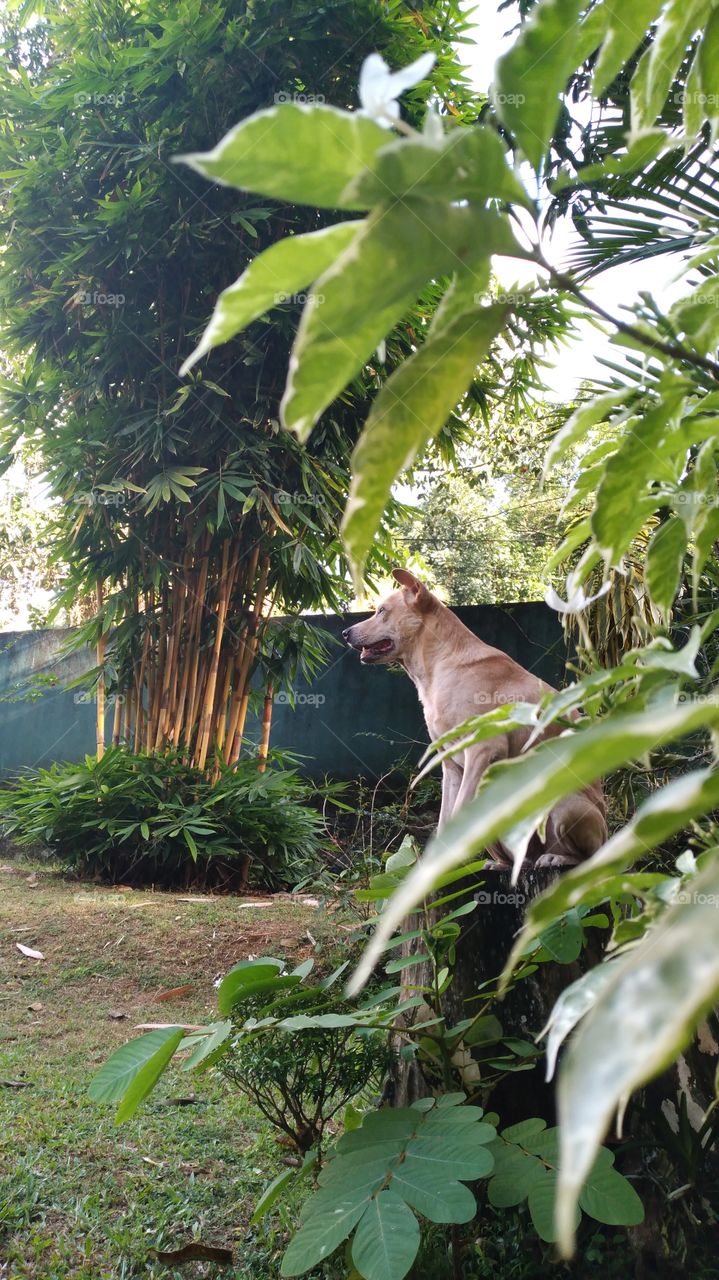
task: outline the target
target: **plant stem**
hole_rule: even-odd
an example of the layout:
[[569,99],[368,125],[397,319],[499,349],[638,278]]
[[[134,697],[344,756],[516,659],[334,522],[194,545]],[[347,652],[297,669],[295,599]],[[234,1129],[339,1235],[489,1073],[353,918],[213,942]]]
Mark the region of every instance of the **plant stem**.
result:
[[712,378],[719,381],[719,365],[698,353],[692,351],[678,343],[674,343],[651,337],[634,325],[613,316],[581,290],[571,277],[556,269],[547,262],[539,249],[536,250],[536,262],[547,271],[553,283],[574,297],[595,314],[613,326],[619,332],[636,341],[651,351],[655,351],[677,360],[689,363],[709,373]]

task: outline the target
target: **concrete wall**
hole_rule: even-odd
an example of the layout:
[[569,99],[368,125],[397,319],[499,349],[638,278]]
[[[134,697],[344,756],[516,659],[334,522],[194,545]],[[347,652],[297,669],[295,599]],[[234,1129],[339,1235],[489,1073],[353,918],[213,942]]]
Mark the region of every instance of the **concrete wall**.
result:
[[[306,621],[332,633],[341,642],[332,650],[328,662],[310,684],[299,683],[294,690],[295,705],[282,693],[277,698],[273,714],[272,746],[305,756],[304,768],[311,776],[344,779],[361,776],[371,780],[380,777],[402,756],[415,763],[428,740],[413,684],[402,672],[383,668],[365,668],[341,641],[340,630],[368,615],[356,614],[341,618],[311,617]],[[95,664],[90,651],[59,659],[58,652],[70,632],[58,630],[0,634],[0,773],[12,773],[25,766],[47,765],[54,760],[75,760],[95,750],[94,703],[81,700],[84,694],[61,687]],[[554,686],[563,682],[566,656],[563,632],[556,615],[541,603],[457,607],[457,614],[467,626],[488,643],[500,648]],[[61,685],[45,689],[35,701],[9,701],[17,684],[57,675]],[[256,741],[259,724],[248,721],[248,737]],[[107,734],[111,732],[112,707],[108,708]]]

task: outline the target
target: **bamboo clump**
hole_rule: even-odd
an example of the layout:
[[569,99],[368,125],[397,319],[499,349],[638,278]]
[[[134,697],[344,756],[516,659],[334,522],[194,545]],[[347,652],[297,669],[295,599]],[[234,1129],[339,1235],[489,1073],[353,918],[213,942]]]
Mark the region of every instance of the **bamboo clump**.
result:
[[[257,542],[246,550],[239,538],[226,538],[220,543],[205,534],[171,566],[161,563],[162,572],[152,578],[143,560],[143,580],[131,597],[131,608],[140,624],[132,658],[126,659],[117,683],[111,742],[137,752],[160,753],[169,748],[178,749],[189,763],[219,778],[222,766],[232,766],[240,756],[253,672],[271,610],[268,592],[270,556]],[[268,755],[273,700],[270,686],[265,695],[258,765],[264,770]],[[104,751],[105,686],[100,677],[97,701],[97,755]],[[105,635],[97,640],[97,663],[105,665]],[[103,583],[97,582],[98,613],[103,607]]]

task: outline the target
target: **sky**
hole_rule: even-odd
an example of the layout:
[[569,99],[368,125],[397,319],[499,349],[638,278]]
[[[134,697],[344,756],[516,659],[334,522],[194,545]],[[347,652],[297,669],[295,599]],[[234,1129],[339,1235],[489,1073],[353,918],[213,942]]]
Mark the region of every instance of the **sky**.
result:
[[[620,307],[633,303],[640,291],[650,291],[664,309],[684,290],[673,278],[677,270],[677,261],[657,259],[650,263],[631,264],[606,271],[583,290],[612,315],[626,318]],[[514,41],[513,29],[517,21],[516,9],[497,12],[498,0],[478,0],[473,7],[475,28],[467,34],[474,39],[472,44],[459,46],[458,52],[478,90],[485,93],[491,84],[496,60]],[[616,358],[616,351],[594,325],[586,323],[577,326],[577,333],[570,343],[562,346],[554,368],[546,371],[548,399],[572,400],[583,380],[604,373],[597,357]],[[545,253],[554,266],[561,269],[573,240],[578,239],[569,219],[565,219],[556,226]],[[514,260],[495,259],[495,276],[505,288],[516,282],[523,284],[535,276],[534,270]]]

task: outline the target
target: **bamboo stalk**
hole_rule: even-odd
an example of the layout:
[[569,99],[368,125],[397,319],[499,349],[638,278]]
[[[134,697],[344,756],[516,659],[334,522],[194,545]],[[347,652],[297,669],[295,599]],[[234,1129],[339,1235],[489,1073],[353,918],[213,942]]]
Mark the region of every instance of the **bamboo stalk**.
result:
[[[185,662],[172,744],[177,747],[182,736],[189,751],[192,727],[194,723],[193,712],[199,662],[200,632],[200,625],[205,596],[209,564],[207,554],[201,562],[198,581],[192,604],[191,619],[186,645]],[[183,719],[187,707],[187,722]]]
[[264,701],[262,728],[258,752],[258,772],[266,771],[271,729],[273,706],[273,684],[270,679],[267,686]]
[[143,641],[143,648],[137,682],[136,691],[137,705],[133,751],[137,755],[141,748],[143,728],[143,701],[145,678],[145,672],[149,650],[150,636],[149,626],[148,599],[146,594],[144,615],[145,619],[145,631]]
[[[106,644],[106,636],[101,630],[97,640],[96,653],[97,665],[100,669],[97,687],[96,714],[96,752],[98,760],[103,757],[105,748],[105,700],[104,667]],[[100,614],[103,606],[103,587],[102,580],[98,579],[96,587],[96,603],[98,614]]]
[[233,577],[237,567],[236,559],[232,567],[228,567],[229,549],[229,540],[225,540],[223,545],[220,580],[218,586],[218,601],[216,631],[212,657],[204,696],[203,709],[198,737],[199,743],[196,756],[196,764],[199,769],[204,769],[206,762],[213,726],[213,713],[221,647]]
[[123,705],[123,697],[118,691],[115,696],[114,714],[113,719],[112,744],[115,747],[119,745],[120,739]]
[[233,764],[239,756],[249,698],[249,682],[252,664],[257,648],[259,637],[258,633],[260,614],[263,607],[269,571],[269,554],[266,554],[263,560],[253,608],[248,624],[237,684],[238,705],[233,732],[228,737],[226,747],[226,763]]

